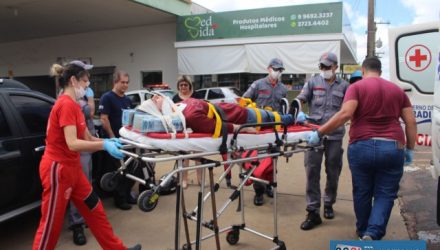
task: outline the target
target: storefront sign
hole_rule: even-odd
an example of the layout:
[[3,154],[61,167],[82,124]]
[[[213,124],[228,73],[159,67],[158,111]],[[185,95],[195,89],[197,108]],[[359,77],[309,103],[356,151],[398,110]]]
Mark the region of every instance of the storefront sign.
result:
[[179,16],[177,19],[177,41],[186,41],[216,39],[269,36],[292,35],[327,33],[342,33],[342,2],[335,3],[303,5],[238,11],[225,12],[186,16]]

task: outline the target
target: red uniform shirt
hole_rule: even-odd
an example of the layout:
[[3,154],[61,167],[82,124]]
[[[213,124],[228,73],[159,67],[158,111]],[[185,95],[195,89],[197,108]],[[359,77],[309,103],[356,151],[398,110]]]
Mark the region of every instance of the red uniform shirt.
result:
[[[208,103],[202,100],[191,98],[189,98],[181,102],[187,105],[182,112],[185,117],[187,127],[190,127],[194,132],[201,133],[214,133],[216,122],[215,117],[211,119],[207,117],[209,109]],[[227,127],[228,133],[233,133],[233,124],[242,124],[246,123],[248,114],[246,108],[241,107],[237,104],[225,103],[217,103],[216,106],[222,109],[226,117],[224,117]]]
[[67,145],[64,134],[64,127],[70,125],[76,126],[78,138],[83,139],[86,126],[85,119],[79,105],[67,95],[61,95],[56,102],[50,114],[47,129],[46,146],[44,156],[61,163],[71,162],[80,163],[80,156],[79,152],[71,151]]
[[404,134],[399,119],[403,108],[411,107],[411,103],[403,91],[396,85],[379,77],[368,77],[353,84],[349,87],[345,95],[344,102],[351,100],[358,100],[358,105],[353,117],[349,134],[350,136],[350,143],[360,140],[370,139],[376,137],[398,140],[404,144],[405,140]]

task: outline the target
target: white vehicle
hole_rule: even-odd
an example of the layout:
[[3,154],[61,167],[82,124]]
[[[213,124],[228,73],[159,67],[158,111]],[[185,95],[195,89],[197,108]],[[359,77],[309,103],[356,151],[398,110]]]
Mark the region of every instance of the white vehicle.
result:
[[226,102],[229,103],[238,103],[241,95],[239,91],[236,88],[232,87],[215,87],[211,88],[207,88],[196,90],[195,93],[194,97],[198,99],[203,99],[208,101],[212,103]]
[[417,121],[417,127],[418,133],[416,143],[419,146],[431,147],[432,143],[431,130],[433,107],[434,77],[436,70],[436,64],[438,57],[440,39],[439,26],[437,22],[412,25],[389,30],[390,56],[390,80],[402,87],[410,99],[413,106],[414,113]]
[[149,99],[155,94],[152,92],[158,92],[167,96],[171,98],[172,99],[176,93],[172,90],[166,89],[168,90],[149,90],[141,89],[143,90],[139,90],[129,91],[124,94],[130,99],[132,103],[135,107],[139,105],[144,101]]
[[[432,115],[432,133],[433,143],[432,147],[433,161],[433,177],[437,177],[438,181],[437,200],[437,224],[440,225],[440,51],[435,54],[436,63],[437,61],[436,66],[434,86],[434,99],[433,103],[434,105]],[[440,49],[440,44],[438,44],[439,48]],[[440,26],[440,22],[438,25]]]
[[390,76],[391,80],[403,88],[409,97],[412,103],[417,123],[418,134],[416,143],[420,146],[425,146],[432,147],[432,155],[433,159],[432,174],[434,178],[438,180],[437,199],[437,224],[440,224],[440,32],[439,34],[440,23],[436,22],[408,26],[390,30],[389,36],[390,46]]

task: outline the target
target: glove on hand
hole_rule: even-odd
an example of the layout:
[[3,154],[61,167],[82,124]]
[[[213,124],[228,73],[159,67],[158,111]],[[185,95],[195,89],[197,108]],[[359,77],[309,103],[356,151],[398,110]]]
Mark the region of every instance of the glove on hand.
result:
[[115,142],[122,146],[122,144],[119,138],[113,137],[114,138],[110,138],[109,140]]
[[320,138],[317,130],[316,130],[309,133],[308,138],[308,145],[314,146],[319,145],[321,138]]
[[405,149],[404,165],[409,165],[413,162],[413,158],[414,152],[412,149]]
[[296,119],[296,123],[304,123],[307,119],[308,117],[305,113],[301,111],[302,112],[299,112]]
[[118,142],[114,142],[116,141],[109,139],[105,139],[103,145],[105,151],[106,151],[113,157],[120,160],[124,158],[124,154],[119,150],[122,146],[123,145]]

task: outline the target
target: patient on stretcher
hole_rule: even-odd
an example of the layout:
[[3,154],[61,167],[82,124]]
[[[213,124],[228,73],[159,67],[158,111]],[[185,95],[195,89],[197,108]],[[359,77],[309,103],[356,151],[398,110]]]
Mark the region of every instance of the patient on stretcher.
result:
[[[150,99],[143,102],[137,109],[137,111],[130,110],[124,111],[123,124],[132,124],[133,128],[142,132],[166,132],[171,133],[182,132],[187,132],[186,127],[191,128],[192,131],[198,133],[220,134],[222,125],[226,127],[228,134],[236,131],[240,125],[252,123],[281,122],[287,125],[295,124],[297,110],[293,110],[288,114],[279,114],[275,112],[254,108],[243,107],[238,104],[224,103],[212,104],[202,100],[191,98],[185,100],[175,105],[168,97],[160,95],[155,95]],[[241,129],[244,132],[257,132],[256,128],[250,127]],[[144,125],[149,122],[149,126]]]

